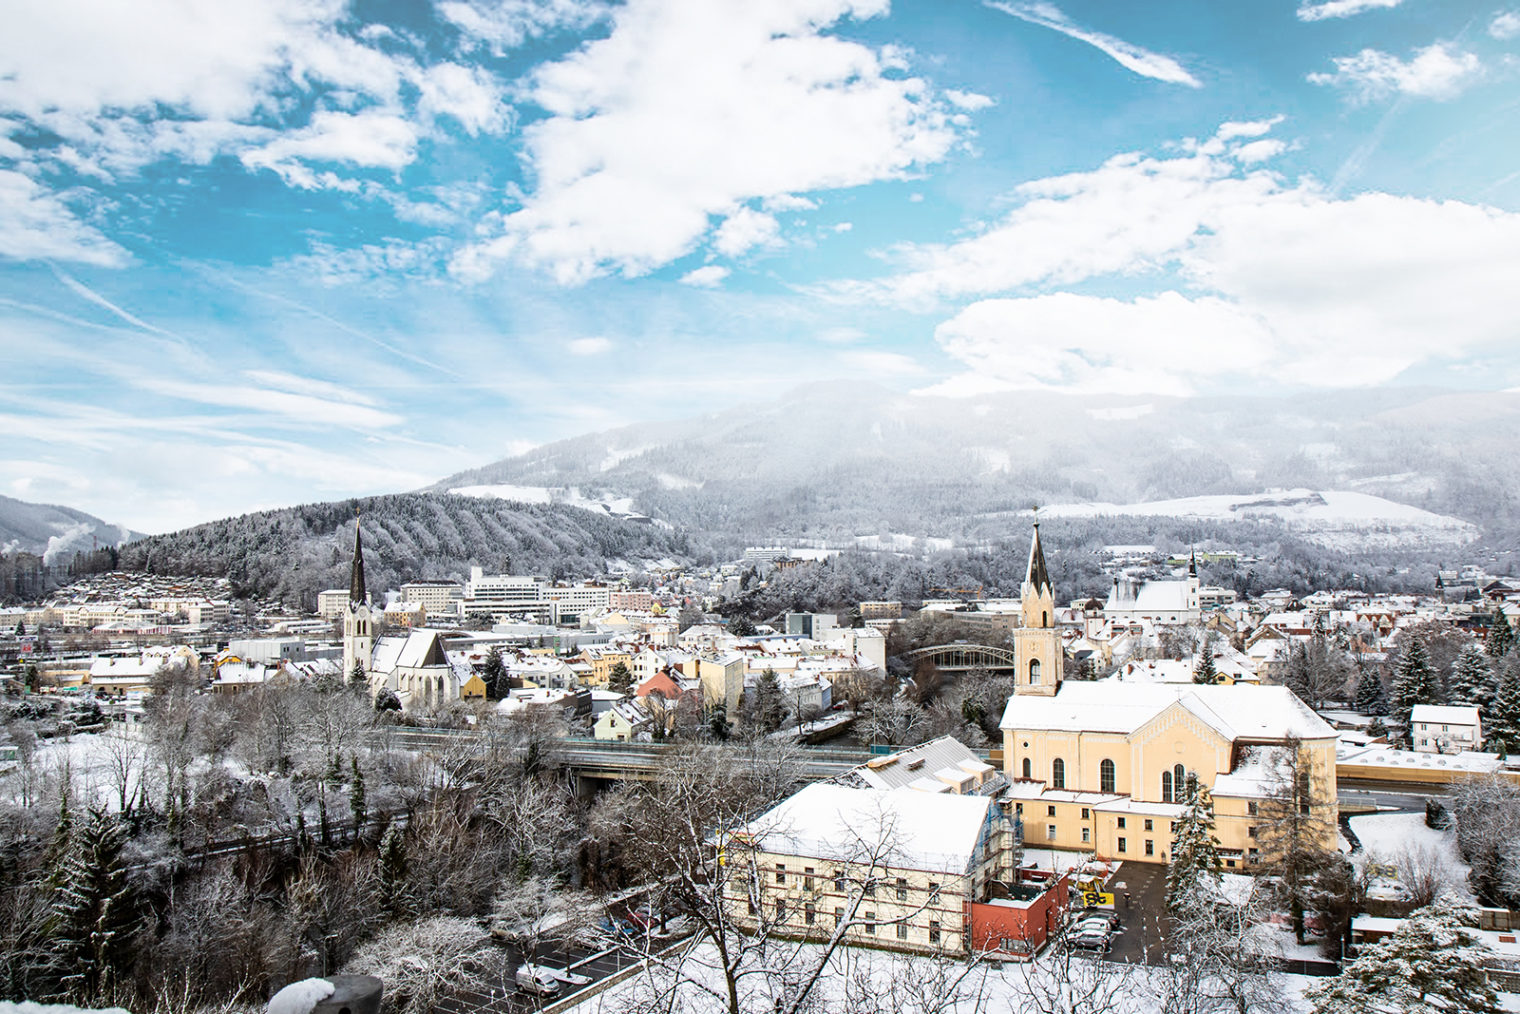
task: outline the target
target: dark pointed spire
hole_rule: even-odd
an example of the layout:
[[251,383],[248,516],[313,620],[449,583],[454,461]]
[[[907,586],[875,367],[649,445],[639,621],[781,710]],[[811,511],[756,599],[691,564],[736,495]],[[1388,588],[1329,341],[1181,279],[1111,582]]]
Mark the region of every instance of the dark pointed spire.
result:
[[1189,567],[1188,572],[1190,577],[1197,577],[1196,556],[1196,548],[1190,547]]
[[1040,539],[1038,519],[1033,523],[1033,533],[1026,582],[1035,592],[1045,589],[1053,589],[1048,573],[1047,567]]
[[364,603],[367,599],[363,560],[362,543],[359,522],[356,517],[354,549],[351,572],[350,591],[350,602],[356,604]]

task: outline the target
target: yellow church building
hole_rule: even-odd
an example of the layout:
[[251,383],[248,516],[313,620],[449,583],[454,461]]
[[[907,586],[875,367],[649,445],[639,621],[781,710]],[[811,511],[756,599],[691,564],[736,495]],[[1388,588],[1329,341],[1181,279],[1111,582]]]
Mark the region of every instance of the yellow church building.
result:
[[1062,680],[1060,636],[1054,622],[1054,596],[1036,524],[1022,596],[1022,626],[1013,632],[1018,679],[1001,722],[1005,774],[1013,786],[1006,797],[1022,822],[1025,846],[1089,851],[1104,859],[1167,862],[1174,822],[1180,817],[1192,778],[1213,794],[1221,854],[1227,868],[1246,869],[1262,856],[1261,828],[1267,810],[1282,805],[1284,779],[1293,784],[1294,800],[1330,849],[1336,847],[1335,731],[1286,688],[1280,686],[1163,684]]

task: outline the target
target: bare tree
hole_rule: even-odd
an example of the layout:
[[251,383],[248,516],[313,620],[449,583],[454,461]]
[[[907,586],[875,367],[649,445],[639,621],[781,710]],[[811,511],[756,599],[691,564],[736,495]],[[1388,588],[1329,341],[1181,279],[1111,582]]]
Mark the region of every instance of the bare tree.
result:
[[488,940],[474,921],[448,916],[437,916],[416,922],[399,924],[386,928],[357,952],[344,968],[347,973],[376,975],[384,982],[388,1009],[396,1014],[427,1014],[436,1008],[439,1001],[455,989],[488,990],[500,979],[499,961],[491,957],[486,947]]

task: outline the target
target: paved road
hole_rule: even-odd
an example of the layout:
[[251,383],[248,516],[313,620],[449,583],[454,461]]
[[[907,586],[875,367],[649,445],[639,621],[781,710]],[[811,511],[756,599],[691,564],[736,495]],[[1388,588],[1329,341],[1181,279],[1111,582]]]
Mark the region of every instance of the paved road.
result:
[[1136,963],[1159,963],[1164,953],[1166,924],[1165,918],[1166,868],[1163,864],[1122,863],[1110,881],[1109,888],[1115,895],[1116,908],[1122,920],[1122,928],[1109,955],[1109,960]]

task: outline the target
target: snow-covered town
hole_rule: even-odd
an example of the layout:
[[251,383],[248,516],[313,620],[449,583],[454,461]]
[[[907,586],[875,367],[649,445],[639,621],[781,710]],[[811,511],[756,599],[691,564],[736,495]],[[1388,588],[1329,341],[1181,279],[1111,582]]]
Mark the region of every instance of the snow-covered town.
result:
[[[1111,594],[1058,604],[1038,524],[1033,527],[1019,597],[857,602],[845,611],[722,616],[726,601],[827,559],[769,546],[709,571],[570,583],[484,574],[371,591],[361,528],[351,530],[349,587],[320,594],[314,614],[218,598],[215,584],[178,587],[116,573],[5,615],[11,653],[2,793],[90,845],[85,858],[42,850],[37,867],[102,862],[142,910],[118,930],[150,953],[179,946],[178,906],[156,903],[170,935],[146,943],[153,892],[202,881],[211,855],[290,866],[287,876],[348,883],[333,862],[370,863],[359,914],[311,911],[276,965],[244,966],[270,991],[289,981],[328,997],[378,983],[409,1010],[482,1011],[562,998],[601,1011],[733,990],[749,1003],[849,1000],[860,976],[889,975],[948,1010],[1097,991],[1113,1010],[1163,1010],[1176,991],[1326,1012],[1415,951],[1470,1009],[1520,988],[1515,885],[1520,787],[1520,653],[1511,649],[1520,588],[1471,568],[1442,574],[1426,595],[1272,592],[1250,599],[1200,581],[1198,552],[1162,560],[1152,546],[1108,546]],[[125,944],[95,952],[92,975],[124,974]],[[456,847],[498,857],[473,873],[450,872]],[[12,974],[45,976],[16,952]]]
[[6,0],[0,32],[0,1014],[1520,1014],[1520,0]]

